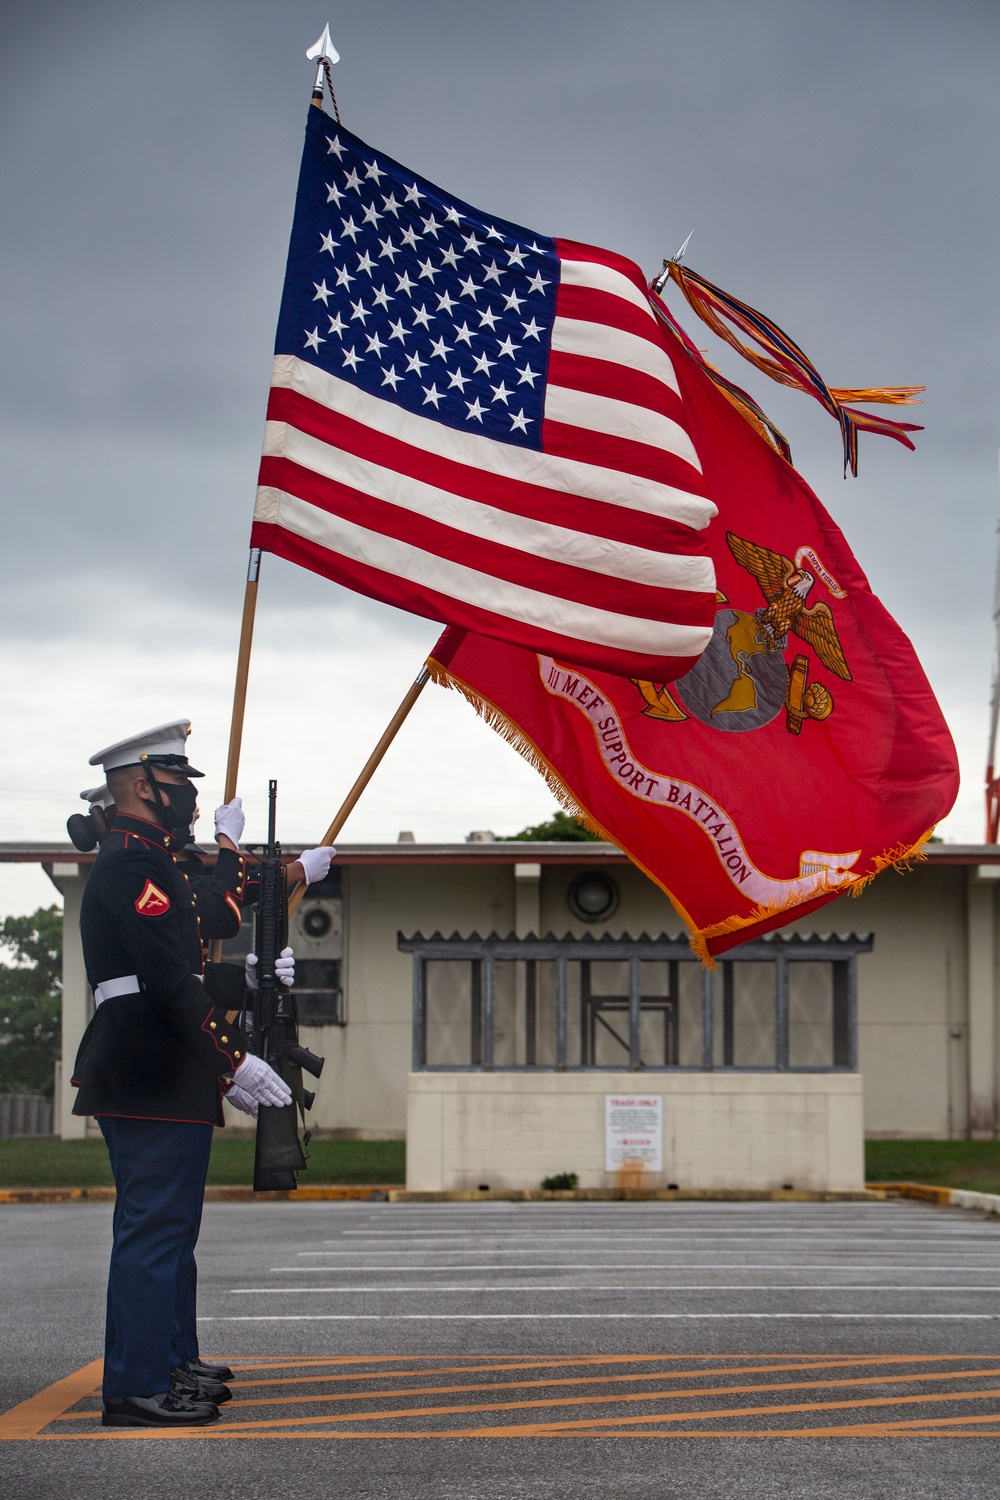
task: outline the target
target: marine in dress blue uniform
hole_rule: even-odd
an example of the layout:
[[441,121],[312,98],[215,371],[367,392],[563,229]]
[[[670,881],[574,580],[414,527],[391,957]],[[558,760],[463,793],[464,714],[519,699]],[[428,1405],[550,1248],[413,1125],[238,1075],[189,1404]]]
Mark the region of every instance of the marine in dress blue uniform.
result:
[[184,719],[106,748],[90,760],[104,767],[117,812],[110,832],[102,841],[83,896],[81,927],[85,964],[97,1007],[77,1054],[73,1080],[80,1090],[73,1113],[96,1116],[107,1142],[117,1190],[107,1310],[103,1424],[107,1425],[200,1425],[218,1417],[218,1403],[230,1396],[220,1377],[230,1371],[200,1364],[195,1319],[196,1270],[194,1261],[213,1127],[223,1124],[222,1093],[243,1099],[248,1111],[290,1098],[284,1082],[261,1060],[249,1054],[247,1036],[226,1018],[219,976],[205,975],[202,939],[237,930],[246,869],[233,847],[219,852],[223,870],[190,884],[173,856],[189,841],[197,796],[191,779],[200,776],[184,755],[190,724]]

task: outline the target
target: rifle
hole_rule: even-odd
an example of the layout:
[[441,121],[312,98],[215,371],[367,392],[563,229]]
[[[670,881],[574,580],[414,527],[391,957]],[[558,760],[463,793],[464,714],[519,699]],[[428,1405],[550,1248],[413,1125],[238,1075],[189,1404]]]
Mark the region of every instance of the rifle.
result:
[[295,1189],[298,1173],[306,1168],[310,1134],[305,1128],[299,1137],[298,1121],[305,1125],[305,1110],[312,1107],[315,1095],[303,1087],[302,1070],[318,1079],[325,1060],[299,1044],[297,1010],[294,994],[282,986],[275,975],[275,962],[287,940],[288,921],[286,875],[276,834],[276,780],[269,781],[268,839],[259,860],[259,896],[255,924],[258,986],[253,997],[252,1050],[280,1074],[294,1094],[292,1103],[283,1107],[260,1107],[257,1120],[253,1187],[255,1191]]

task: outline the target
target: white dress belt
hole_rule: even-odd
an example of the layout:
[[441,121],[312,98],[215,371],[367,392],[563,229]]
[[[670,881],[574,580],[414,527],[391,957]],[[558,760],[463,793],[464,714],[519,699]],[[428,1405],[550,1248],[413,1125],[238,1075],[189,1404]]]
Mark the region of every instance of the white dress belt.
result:
[[107,980],[95,987],[94,993],[95,1000],[97,1007],[107,999],[141,992],[141,986],[137,975],[133,974]]
[[[104,1000],[128,994],[141,993],[141,985],[137,975],[132,974],[115,978],[104,981],[94,989],[95,1004],[99,1007]],[[203,982],[203,975],[193,975],[199,982]]]

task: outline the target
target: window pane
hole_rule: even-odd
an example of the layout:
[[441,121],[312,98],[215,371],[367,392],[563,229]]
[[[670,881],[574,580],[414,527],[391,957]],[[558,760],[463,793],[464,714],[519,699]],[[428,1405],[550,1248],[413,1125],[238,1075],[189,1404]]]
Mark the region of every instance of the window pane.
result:
[[[554,1068],[557,1062],[556,990],[557,982],[557,963],[550,960],[538,960],[535,965],[536,979],[535,983],[536,1037],[536,1066]],[[567,1042],[566,1061],[568,1066],[578,1065],[580,1054],[580,964],[567,963]]]
[[501,1068],[523,1065],[525,1060],[525,1009],[524,964],[513,961],[496,961],[494,965],[494,1067]]
[[831,1068],[834,1062],[833,991],[833,964],[824,962],[789,962],[788,967],[789,1013],[789,1067]]
[[630,1060],[629,1029],[629,966],[627,962],[600,962],[581,964],[581,999],[579,1007],[582,1039],[581,1064],[605,1068],[628,1069]]
[[731,1001],[723,1000],[725,1032],[731,1035],[732,1052],[730,1066],[775,1068],[775,969],[772,962],[734,962],[731,966]]
[[703,1061],[703,1032],[702,967],[698,962],[684,962],[678,963],[678,1019],[677,1023],[678,1045],[677,1063],[681,1066],[691,1068],[701,1068]]
[[457,1067],[468,1066],[472,1060],[473,1005],[472,964],[462,961],[428,961],[426,965],[426,1058],[428,1066]]
[[676,1066],[678,1060],[678,1045],[679,1037],[677,996],[671,993],[671,969],[676,971],[681,965],[668,961],[645,961],[640,965],[642,997],[641,1028],[641,1057],[644,1067]]

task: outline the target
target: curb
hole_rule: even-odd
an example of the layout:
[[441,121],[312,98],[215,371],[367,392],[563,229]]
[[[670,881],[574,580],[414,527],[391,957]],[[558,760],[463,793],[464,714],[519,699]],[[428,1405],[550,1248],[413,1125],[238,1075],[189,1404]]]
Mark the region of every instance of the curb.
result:
[[879,1191],[882,1196],[891,1195],[931,1202],[936,1204],[1000,1216],[1000,1195],[980,1192],[973,1190],[954,1189],[917,1183],[900,1182],[870,1184],[871,1188]]
[[[205,1190],[205,1202],[254,1202],[263,1200],[326,1201],[358,1200],[363,1201],[386,1201],[394,1190],[386,1185],[317,1185],[289,1191],[255,1192],[250,1186],[208,1186]],[[0,1205],[81,1202],[114,1202],[116,1195],[114,1187],[53,1188],[18,1188],[0,1189]]]
[[578,1189],[561,1191],[531,1190],[432,1191],[389,1189],[388,1200],[393,1203],[506,1202],[674,1202],[678,1201],[749,1202],[849,1202],[881,1201],[887,1194],[878,1188],[846,1192],[814,1192],[794,1190],[726,1190],[628,1189],[610,1188],[606,1189]]
[[[872,1202],[895,1196],[1000,1216],[1000,1195],[910,1182],[869,1183],[864,1191],[844,1192],[713,1190],[578,1189],[574,1190],[412,1191],[387,1185],[313,1185],[291,1191],[255,1193],[250,1186],[208,1186],[205,1191],[205,1202],[311,1201],[316,1202],[357,1201],[403,1203],[528,1202],[638,1202],[646,1201],[779,1202]],[[61,1187],[27,1188],[0,1189],[0,1205],[115,1201],[114,1187]]]
[[[791,1190],[762,1191],[746,1190],[611,1189],[456,1191],[412,1191],[386,1185],[316,1185],[290,1191],[256,1192],[249,1186],[208,1186],[205,1190],[205,1202],[312,1201],[387,1201],[392,1203],[533,1202],[594,1202],[691,1201],[832,1202],[877,1201],[887,1197],[881,1185],[854,1192],[814,1192]],[[65,1188],[0,1188],[0,1205],[79,1202],[114,1202],[116,1194],[113,1187]],[[947,1193],[948,1189],[920,1189],[924,1194]],[[901,1185],[889,1184],[887,1189],[897,1193]],[[962,1196],[983,1197],[987,1195],[966,1194]]]

